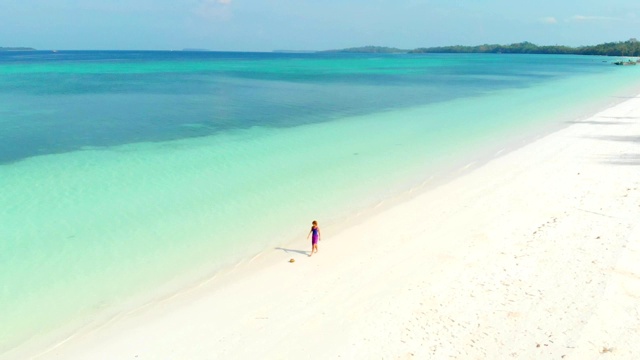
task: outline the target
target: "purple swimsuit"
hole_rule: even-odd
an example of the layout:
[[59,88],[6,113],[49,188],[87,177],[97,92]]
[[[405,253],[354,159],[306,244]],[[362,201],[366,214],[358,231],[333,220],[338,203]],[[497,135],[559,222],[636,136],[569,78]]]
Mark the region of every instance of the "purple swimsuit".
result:
[[312,230],[312,245],[317,245],[319,237],[319,232],[317,227],[315,228],[312,227],[311,232]]

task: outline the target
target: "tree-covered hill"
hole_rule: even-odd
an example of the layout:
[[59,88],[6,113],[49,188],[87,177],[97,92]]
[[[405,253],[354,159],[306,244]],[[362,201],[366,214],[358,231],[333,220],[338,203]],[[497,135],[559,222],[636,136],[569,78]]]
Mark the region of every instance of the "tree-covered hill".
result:
[[404,50],[396,48],[379,46],[364,46],[362,47],[356,47],[336,50],[332,50],[322,51],[323,52],[329,52],[350,53],[406,53],[410,50]]
[[566,54],[589,55],[628,56],[640,56],[640,42],[634,38],[623,42],[613,42],[590,46],[575,47],[561,46],[539,46],[529,42],[525,42],[508,45],[487,44],[476,46],[448,46],[442,47],[420,48],[409,51],[411,53],[499,53],[522,54]]
[[462,45],[438,47],[420,48],[412,50],[405,50],[391,47],[375,46],[370,46],[356,47],[337,50],[328,50],[323,52],[356,53],[495,53],[518,54],[564,54],[587,55],[626,56],[640,56],[640,41],[633,38],[627,41],[606,43],[590,46],[572,47],[559,45],[547,46],[539,46],[530,42],[524,42],[507,45],[491,44],[487,44],[475,46],[460,46]]
[[35,50],[35,49],[27,47],[0,47],[0,51],[31,51]]

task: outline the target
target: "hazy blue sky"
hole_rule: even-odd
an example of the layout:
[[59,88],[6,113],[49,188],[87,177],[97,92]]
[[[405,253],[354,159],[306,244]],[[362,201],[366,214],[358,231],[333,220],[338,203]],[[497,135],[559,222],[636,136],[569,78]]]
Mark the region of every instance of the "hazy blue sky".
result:
[[205,48],[213,50],[268,51],[275,49],[317,50],[367,45],[376,45],[409,48],[457,44],[468,45],[530,41],[540,45],[587,45],[640,37],[640,1],[634,0],[378,0],[107,0],[0,0],[0,46],[28,46],[40,49],[159,49]]

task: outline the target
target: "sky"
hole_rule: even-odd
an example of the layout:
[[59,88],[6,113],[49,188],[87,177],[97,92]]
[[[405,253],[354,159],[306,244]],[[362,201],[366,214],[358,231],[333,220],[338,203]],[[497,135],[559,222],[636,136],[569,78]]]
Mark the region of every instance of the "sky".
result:
[[540,45],[589,45],[640,38],[640,0],[324,0],[0,0],[0,47],[23,46],[44,50],[178,50],[186,48],[197,48],[219,51],[325,50],[370,45],[395,47],[405,49],[450,45],[506,44],[527,41]]

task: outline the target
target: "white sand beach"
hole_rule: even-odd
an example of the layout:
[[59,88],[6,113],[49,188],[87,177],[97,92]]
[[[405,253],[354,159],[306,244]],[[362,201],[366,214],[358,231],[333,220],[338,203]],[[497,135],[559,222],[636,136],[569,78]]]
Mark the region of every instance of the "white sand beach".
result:
[[400,359],[640,359],[640,97],[635,97],[496,158],[435,188],[415,193],[411,198],[335,233],[324,228],[318,254],[308,258],[310,243],[303,232],[297,242],[264,253],[174,297],[119,317],[100,327],[77,334],[49,350],[20,349],[9,356],[40,359]]

